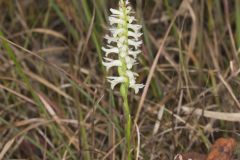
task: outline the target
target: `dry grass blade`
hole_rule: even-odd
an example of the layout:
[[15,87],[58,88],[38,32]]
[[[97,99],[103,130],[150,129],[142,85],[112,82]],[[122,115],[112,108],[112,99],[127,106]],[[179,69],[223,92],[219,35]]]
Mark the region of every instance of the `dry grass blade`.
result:
[[[230,17],[229,13],[229,9],[228,0],[224,0],[223,3],[224,1],[224,6],[225,16],[227,27],[229,34],[231,43],[233,50],[233,56],[235,60],[238,60],[238,56],[237,49],[235,45],[234,36],[231,26],[229,18]],[[239,63],[238,64],[239,66]]]
[[40,99],[44,105],[45,107],[48,112],[56,122],[59,126],[64,134],[68,137],[70,143],[71,142],[79,151],[79,146],[77,138],[71,133],[70,134],[70,129],[69,129],[66,127],[61,123],[61,119],[58,117],[56,113],[47,101],[48,101],[46,97],[39,93],[38,94],[38,95]]
[[23,34],[27,34],[25,33],[29,34],[29,33],[31,34],[35,32],[36,33],[40,33],[53,36],[54,37],[61,39],[65,41],[67,40],[65,36],[62,34],[56,31],[50,29],[44,28],[33,28],[35,29],[30,29],[23,31],[20,32],[10,36],[10,38],[15,38],[13,37],[19,36]]
[[47,64],[51,66],[56,69],[56,70],[61,72],[64,73],[64,74],[69,76],[69,74],[61,68],[54,64],[49,62],[40,56],[38,54],[31,51],[11,41],[2,36],[0,36],[0,40],[1,39],[14,46],[33,56],[37,58]]
[[15,138],[14,138],[10,140],[5,144],[0,153],[0,160],[2,160],[9,149],[11,147],[12,147],[13,144],[15,140]]
[[66,37],[62,34],[53,30],[48,29],[44,28],[37,28],[29,30],[26,32],[32,32],[30,33],[34,32],[41,33],[53,36],[57,38],[59,38],[66,41]]
[[140,131],[138,126],[135,122],[135,124],[137,135],[137,141],[136,152],[136,156],[135,160],[139,160],[140,152],[140,148],[141,146],[140,147],[141,143]]
[[173,26],[177,17],[181,14],[187,10],[188,10],[188,7],[185,7],[189,5],[189,0],[183,0],[178,10],[175,14],[171,21],[171,22],[165,34],[161,44],[155,57],[149,72],[144,90],[142,95],[138,106],[137,113],[136,113],[134,121],[137,123],[139,118],[139,115],[140,113],[145,100],[149,87],[153,76],[161,54],[163,52],[166,41]]
[[27,125],[29,125],[37,123],[48,123],[50,122],[45,119],[39,118],[31,118],[33,119],[29,119],[15,122],[14,125],[17,127],[21,127]]
[[60,95],[61,95],[67,99],[73,101],[73,98],[64,92],[62,91],[54,85],[53,84],[49,82],[45,79],[41,77],[40,77],[37,75],[29,71],[26,71],[25,74],[32,78],[33,79],[34,79],[39,82],[43,84],[54,91]]
[[143,93],[140,100],[137,111],[135,117],[134,121],[137,123],[139,118],[140,113],[146,97],[151,81],[159,59],[162,52],[164,48],[165,43],[169,34],[174,23],[177,16],[177,13],[172,20],[171,23],[168,28],[166,32],[162,42],[159,48],[155,58],[150,69],[150,72],[149,72],[145,87],[144,88]]
[[103,160],[107,159],[116,148],[122,143],[124,139],[121,139],[118,143],[111,148],[108,152],[101,160]]
[[154,136],[158,131],[160,126],[160,122],[163,116],[163,111],[164,113],[165,106],[164,105],[161,107],[160,108],[157,115],[157,120],[154,126],[153,133]]
[[[189,0],[129,0],[130,6],[134,11],[127,19],[134,24],[122,30],[115,24],[123,22],[117,20],[122,14],[117,6],[119,1],[127,0],[74,0],[70,1],[62,0],[49,0],[41,1],[27,0],[23,1],[5,0],[0,0],[0,147],[0,159],[49,159],[53,160],[64,159],[82,159],[86,160],[97,159],[126,160],[126,149],[132,154],[132,160],[163,160],[174,159],[175,154],[185,152],[192,154],[181,154],[183,159],[199,159],[201,155],[193,153],[200,153],[207,156],[210,150],[211,143],[219,137],[229,137],[237,139],[240,119],[240,6],[240,0],[233,1],[203,0],[199,1]],[[116,39],[129,27],[128,39],[134,38],[133,42],[128,42],[133,55],[138,54],[134,43],[141,39],[141,47],[142,51],[140,61],[141,65],[133,67],[140,76],[135,81],[146,85],[140,96],[129,92],[128,97],[131,115],[133,119],[130,138],[125,141],[124,136],[124,124],[126,120],[122,107],[123,101],[120,96],[122,88],[116,84],[116,91],[111,91],[110,86],[106,80],[106,72],[102,62],[102,46],[114,53],[109,53],[109,58],[120,57],[113,52],[120,52],[112,48],[121,45],[123,41],[120,37],[120,43],[115,43]],[[118,68],[113,66],[113,70],[107,75],[117,76]],[[106,39],[105,33],[114,34],[113,39]],[[112,28],[106,28],[108,23],[113,23]],[[240,153],[235,152],[234,157],[240,157]],[[128,59],[132,61],[134,57],[130,55]],[[130,142],[131,146],[127,146],[124,142]],[[138,25],[139,21],[142,25],[142,30]],[[116,15],[109,19],[110,14]],[[110,41],[109,45],[103,44]],[[115,65],[115,61],[110,65]]]
[[182,109],[185,113],[190,114],[192,114],[205,117],[210,118],[221,120],[235,122],[240,122],[240,113],[225,113],[221,112],[209,111],[201,109],[197,109],[183,106]]
[[224,79],[221,74],[218,74],[218,76],[224,85],[227,89],[229,93],[233,99],[239,109],[240,109],[240,104],[238,100],[233,92],[231,87]]
[[24,100],[29,103],[36,105],[36,103],[34,101],[27,97],[11,89],[0,84],[0,88],[1,88],[11,93]]

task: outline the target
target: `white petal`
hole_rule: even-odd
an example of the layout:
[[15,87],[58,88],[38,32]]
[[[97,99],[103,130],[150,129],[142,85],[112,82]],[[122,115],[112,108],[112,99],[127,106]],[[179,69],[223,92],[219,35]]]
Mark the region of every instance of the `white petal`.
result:
[[140,91],[138,90],[142,88],[146,85],[140,84],[133,84],[135,85],[130,85],[129,87],[134,89],[135,90],[135,94],[136,94]]
[[138,90],[144,87],[144,85],[142,84],[136,84],[136,78],[138,75],[138,74],[129,70],[127,70],[126,73],[129,79],[129,83],[130,83],[129,87],[134,89],[136,94],[137,93],[140,91]]
[[109,48],[102,47],[102,49],[105,53],[107,57],[109,55],[107,54],[114,53],[118,54],[119,52],[118,48],[115,47]]
[[127,17],[130,24],[131,23],[134,21],[136,21],[136,20],[134,16],[129,16]]
[[113,36],[113,37],[117,37],[117,35],[122,34],[124,31],[124,29],[120,28],[121,29],[115,28],[111,28],[110,30]]
[[134,50],[129,50],[129,55],[132,55],[134,58],[135,59],[138,57],[136,56],[142,52],[140,50],[132,51]]
[[127,55],[128,50],[128,46],[124,45],[121,47],[120,54],[121,57],[126,57]]
[[120,60],[115,60],[107,58],[104,58],[107,62],[102,61],[103,65],[107,68],[107,72],[111,67],[117,66],[121,66],[122,64]]
[[135,24],[128,24],[128,28],[134,30],[134,32],[137,32],[135,33],[139,32],[139,30],[143,27],[141,25]]
[[123,20],[112,16],[110,16],[109,19],[110,25],[117,24],[122,24],[125,22]]
[[137,33],[130,31],[128,31],[128,36],[131,37],[135,38],[137,41],[139,37],[140,38],[142,35],[142,33],[136,32]]
[[135,84],[136,82],[136,78],[134,77],[138,76],[138,74],[129,70],[127,70],[126,73],[128,77],[130,86]]
[[109,37],[111,36],[107,35],[103,38],[105,38],[109,44],[113,42],[117,42],[118,40],[118,39],[114,37]]
[[[131,8],[129,5],[126,9],[127,14],[131,13],[132,8]],[[129,2],[125,3],[128,4],[128,3]]]
[[126,46],[128,49],[128,46],[126,42],[128,42],[128,38],[126,36],[122,36],[118,39],[117,46],[121,51],[123,47]]
[[[124,4],[123,3],[125,2],[121,1],[119,2],[120,6]],[[129,4],[129,0],[126,0],[126,4],[127,6]],[[125,1],[125,0],[124,0],[124,1]]]
[[109,10],[113,13],[111,14],[122,15],[123,15],[123,12],[120,11],[112,8]]
[[126,72],[128,76],[132,77],[136,77],[140,75],[139,74],[135,72],[130,71],[132,70],[127,70]]
[[134,46],[136,50],[138,48],[138,46],[139,48],[142,43],[142,41],[136,41],[129,39],[128,42],[128,44]]
[[132,67],[136,62],[136,60],[128,56],[125,57],[125,58],[128,70],[129,69],[133,68]]
[[114,89],[114,88],[117,84],[125,82],[125,81],[124,77],[107,77],[109,82],[111,83],[111,88]]

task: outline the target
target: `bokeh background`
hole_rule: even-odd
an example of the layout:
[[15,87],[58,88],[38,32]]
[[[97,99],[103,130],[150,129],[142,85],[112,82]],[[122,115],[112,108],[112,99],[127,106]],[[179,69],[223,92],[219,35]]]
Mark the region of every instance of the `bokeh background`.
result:
[[[104,159],[119,160],[123,155],[125,150],[123,129],[124,123],[122,104],[118,88],[112,91],[105,77],[109,74],[101,64],[103,55],[101,47],[105,43],[103,37],[108,31],[108,17],[110,8],[117,8],[118,0],[0,0],[0,159],[44,159],[55,160],[64,159],[69,160],[82,159],[87,160]],[[132,136],[134,146],[133,151],[134,155],[140,154],[138,159],[165,160],[170,160],[178,153],[193,151],[206,154],[215,140],[220,137],[232,137],[239,141],[240,101],[240,82],[239,71],[240,57],[239,53],[240,39],[240,0],[129,0],[134,10],[139,23],[143,25],[143,38],[142,53],[139,57],[139,64],[134,68],[139,74],[138,82],[144,83],[152,76],[149,88],[145,91],[146,97],[142,96],[143,91],[136,95],[131,91],[129,95],[132,118],[134,119],[139,111],[139,117],[134,125]],[[236,150],[236,157],[240,154]],[[155,66],[154,61],[158,62]]]

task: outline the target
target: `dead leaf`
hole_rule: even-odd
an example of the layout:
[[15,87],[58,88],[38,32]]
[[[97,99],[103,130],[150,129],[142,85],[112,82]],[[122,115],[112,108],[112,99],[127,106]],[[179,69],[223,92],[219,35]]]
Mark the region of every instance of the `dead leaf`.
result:
[[232,138],[221,138],[217,140],[212,147],[211,151],[208,156],[206,160],[233,160],[233,157],[234,151],[236,147],[236,141]]

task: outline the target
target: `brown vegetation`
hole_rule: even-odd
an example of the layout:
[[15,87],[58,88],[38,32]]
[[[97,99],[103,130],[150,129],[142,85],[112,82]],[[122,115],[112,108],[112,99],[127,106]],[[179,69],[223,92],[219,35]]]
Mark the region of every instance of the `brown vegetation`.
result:
[[[108,22],[109,8],[116,8],[119,0],[0,0],[0,159],[67,160],[102,160],[106,159],[115,160],[123,159],[126,149],[123,129],[125,120],[123,115],[122,100],[119,96],[119,87],[112,91],[106,80],[106,75],[111,75],[115,73],[107,74],[101,62],[103,55],[101,48],[105,42],[103,37],[108,30]],[[223,158],[230,157],[234,160],[238,160],[240,156],[238,150],[233,155],[234,147],[238,147],[240,128],[240,36],[240,0],[129,0],[136,13],[138,20],[143,26],[143,39],[142,52],[138,60],[141,65],[136,65],[135,70],[139,75],[138,82],[147,84],[145,88],[137,95],[131,91],[128,95],[134,129],[131,134],[132,146],[131,150],[134,158],[140,160],[172,160],[177,153],[184,153],[193,152],[183,156],[195,156],[199,153],[209,153],[212,145],[219,137],[230,137],[236,140],[220,140],[216,142],[208,156],[209,160],[219,155]]]

